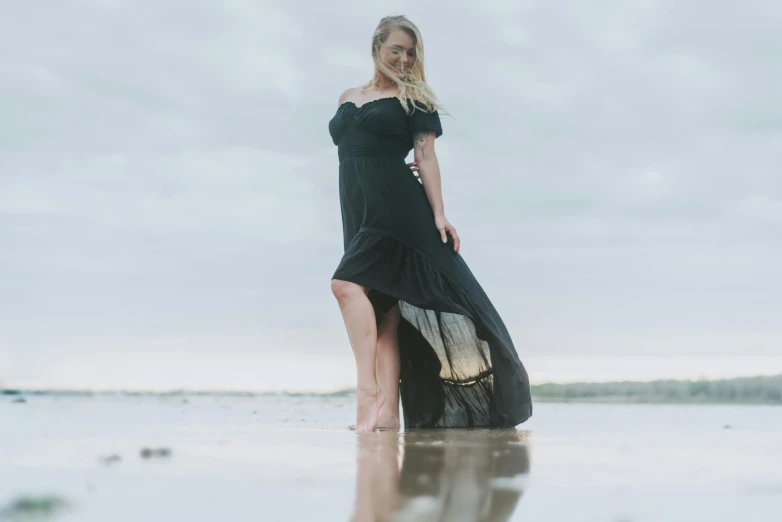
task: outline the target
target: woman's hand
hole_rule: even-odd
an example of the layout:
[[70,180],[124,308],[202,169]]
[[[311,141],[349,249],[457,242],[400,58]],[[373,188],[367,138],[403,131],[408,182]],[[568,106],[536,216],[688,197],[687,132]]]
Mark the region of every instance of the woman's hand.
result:
[[406,164],[409,166],[417,179],[421,179],[418,173],[419,168],[417,163],[418,162],[414,161]]
[[460,240],[458,235],[454,227],[450,223],[444,215],[442,216],[435,216],[435,223],[436,227],[440,233],[443,243],[447,243],[447,233],[450,233],[453,239],[454,243],[454,249],[458,255],[460,252]]

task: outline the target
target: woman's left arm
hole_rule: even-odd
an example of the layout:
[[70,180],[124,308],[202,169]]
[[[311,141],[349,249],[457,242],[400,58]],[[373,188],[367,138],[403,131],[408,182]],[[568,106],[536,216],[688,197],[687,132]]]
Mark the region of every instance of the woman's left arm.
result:
[[423,185],[429,202],[434,214],[435,225],[441,235],[443,242],[447,242],[447,234],[450,233],[453,238],[455,252],[460,253],[460,242],[459,237],[455,229],[450,223],[445,216],[441,187],[441,180],[438,160],[434,149],[435,131],[416,132],[413,137],[414,149],[414,160],[418,169],[418,173]]

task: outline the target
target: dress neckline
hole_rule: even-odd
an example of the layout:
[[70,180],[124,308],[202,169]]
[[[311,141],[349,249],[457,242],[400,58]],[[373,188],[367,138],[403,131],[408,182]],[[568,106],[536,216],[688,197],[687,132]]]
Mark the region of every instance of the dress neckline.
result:
[[354,102],[349,100],[344,102],[337,108],[341,108],[346,105],[353,105],[356,109],[360,109],[370,104],[381,101],[382,100],[395,99],[399,100],[397,96],[391,96],[387,97],[383,97],[368,101],[363,103],[362,105],[358,105]]

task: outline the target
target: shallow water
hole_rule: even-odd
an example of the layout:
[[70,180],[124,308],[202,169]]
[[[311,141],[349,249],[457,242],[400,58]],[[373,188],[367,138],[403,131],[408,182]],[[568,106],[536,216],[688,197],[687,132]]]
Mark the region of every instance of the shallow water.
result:
[[[71,505],[50,519],[82,521],[167,520],[340,520],[476,520],[617,521],[778,520],[782,505],[782,408],[769,406],[677,405],[619,405],[536,403],[534,417],[514,430],[415,430],[358,435],[344,428],[354,420],[354,397],[306,396],[47,396],[26,396],[26,403],[13,403],[14,396],[0,396],[0,509],[23,496],[56,495]],[[171,456],[142,458],[143,448],[170,448]],[[110,464],[100,458],[116,455]]]

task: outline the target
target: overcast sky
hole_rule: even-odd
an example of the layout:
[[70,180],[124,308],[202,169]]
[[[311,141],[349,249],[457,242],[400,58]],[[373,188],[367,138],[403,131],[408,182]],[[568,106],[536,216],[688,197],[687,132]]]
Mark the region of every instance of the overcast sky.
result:
[[342,254],[337,153],[326,128],[342,91],[371,77],[370,36],[382,15],[405,14],[417,24],[424,37],[427,79],[452,117],[443,116],[444,136],[437,140],[446,213],[462,238],[462,254],[505,321],[533,381],[561,377],[596,378],[600,357],[766,357],[744,372],[782,371],[782,178],[782,4],[771,0],[743,2],[691,0],[421,2],[206,0],[51,0],[7,4],[0,24],[0,386],[128,388],[211,387],[268,389],[340,386],[353,379],[352,353],[329,282]]

